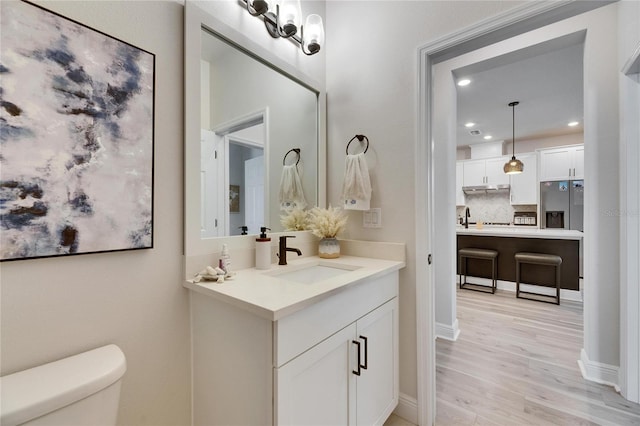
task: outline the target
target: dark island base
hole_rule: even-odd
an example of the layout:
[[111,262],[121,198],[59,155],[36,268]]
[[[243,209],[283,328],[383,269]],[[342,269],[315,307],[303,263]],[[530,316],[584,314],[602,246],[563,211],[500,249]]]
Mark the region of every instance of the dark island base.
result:
[[[499,252],[498,263],[498,280],[515,282],[515,252],[529,252],[559,255],[563,259],[560,289],[579,290],[579,259],[580,241],[574,240],[483,236],[457,235],[457,249],[468,248],[478,248],[495,250]],[[555,269],[549,266],[524,264],[521,268],[521,283],[528,283],[554,287]],[[491,278],[491,262],[485,260],[467,259],[467,275],[474,277]],[[459,256],[457,256],[458,274],[460,271]]]

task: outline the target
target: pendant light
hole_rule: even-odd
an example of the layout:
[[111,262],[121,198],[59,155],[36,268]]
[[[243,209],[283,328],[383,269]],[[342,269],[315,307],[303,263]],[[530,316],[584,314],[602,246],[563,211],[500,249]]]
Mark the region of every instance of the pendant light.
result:
[[513,110],[513,124],[512,147],[512,158],[503,166],[504,173],[509,174],[517,174],[522,173],[524,168],[524,164],[520,160],[516,159],[515,154],[515,108],[520,102],[515,101],[508,104]]

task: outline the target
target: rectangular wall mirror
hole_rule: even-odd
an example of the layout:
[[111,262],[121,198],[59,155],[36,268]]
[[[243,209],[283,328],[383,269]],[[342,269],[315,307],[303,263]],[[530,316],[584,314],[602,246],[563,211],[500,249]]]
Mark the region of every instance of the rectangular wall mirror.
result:
[[[185,254],[192,255],[215,251],[220,244],[219,238],[227,238],[245,233],[258,234],[260,226],[267,226],[274,232],[283,231],[279,217],[284,213],[279,195],[280,182],[284,166],[294,166],[301,178],[307,208],[320,204],[319,171],[323,114],[324,92],[321,86],[269,52],[198,7],[194,2],[186,2],[185,10]],[[254,19],[244,11],[247,19]]]

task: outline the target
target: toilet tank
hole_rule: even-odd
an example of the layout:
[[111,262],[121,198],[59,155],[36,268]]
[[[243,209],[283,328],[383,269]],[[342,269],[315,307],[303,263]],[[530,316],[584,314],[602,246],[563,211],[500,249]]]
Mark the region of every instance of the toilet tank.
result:
[[0,378],[0,426],[25,425],[62,425],[66,426],[81,425],[116,425],[120,388],[120,380],[126,370],[126,361],[123,353],[118,346],[112,344],[106,346],[6,376]]

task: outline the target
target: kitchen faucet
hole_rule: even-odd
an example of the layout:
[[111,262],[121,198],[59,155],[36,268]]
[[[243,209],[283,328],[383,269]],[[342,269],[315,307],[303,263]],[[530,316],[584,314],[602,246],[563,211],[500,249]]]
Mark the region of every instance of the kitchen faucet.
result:
[[287,247],[287,238],[295,238],[295,236],[279,236],[279,251],[278,256],[279,260],[278,265],[287,265],[286,253],[289,251],[296,252],[301,257],[302,253],[299,249]]
[[468,229],[469,221],[470,214],[469,207],[466,207],[465,210],[465,221],[464,223],[465,229]]

